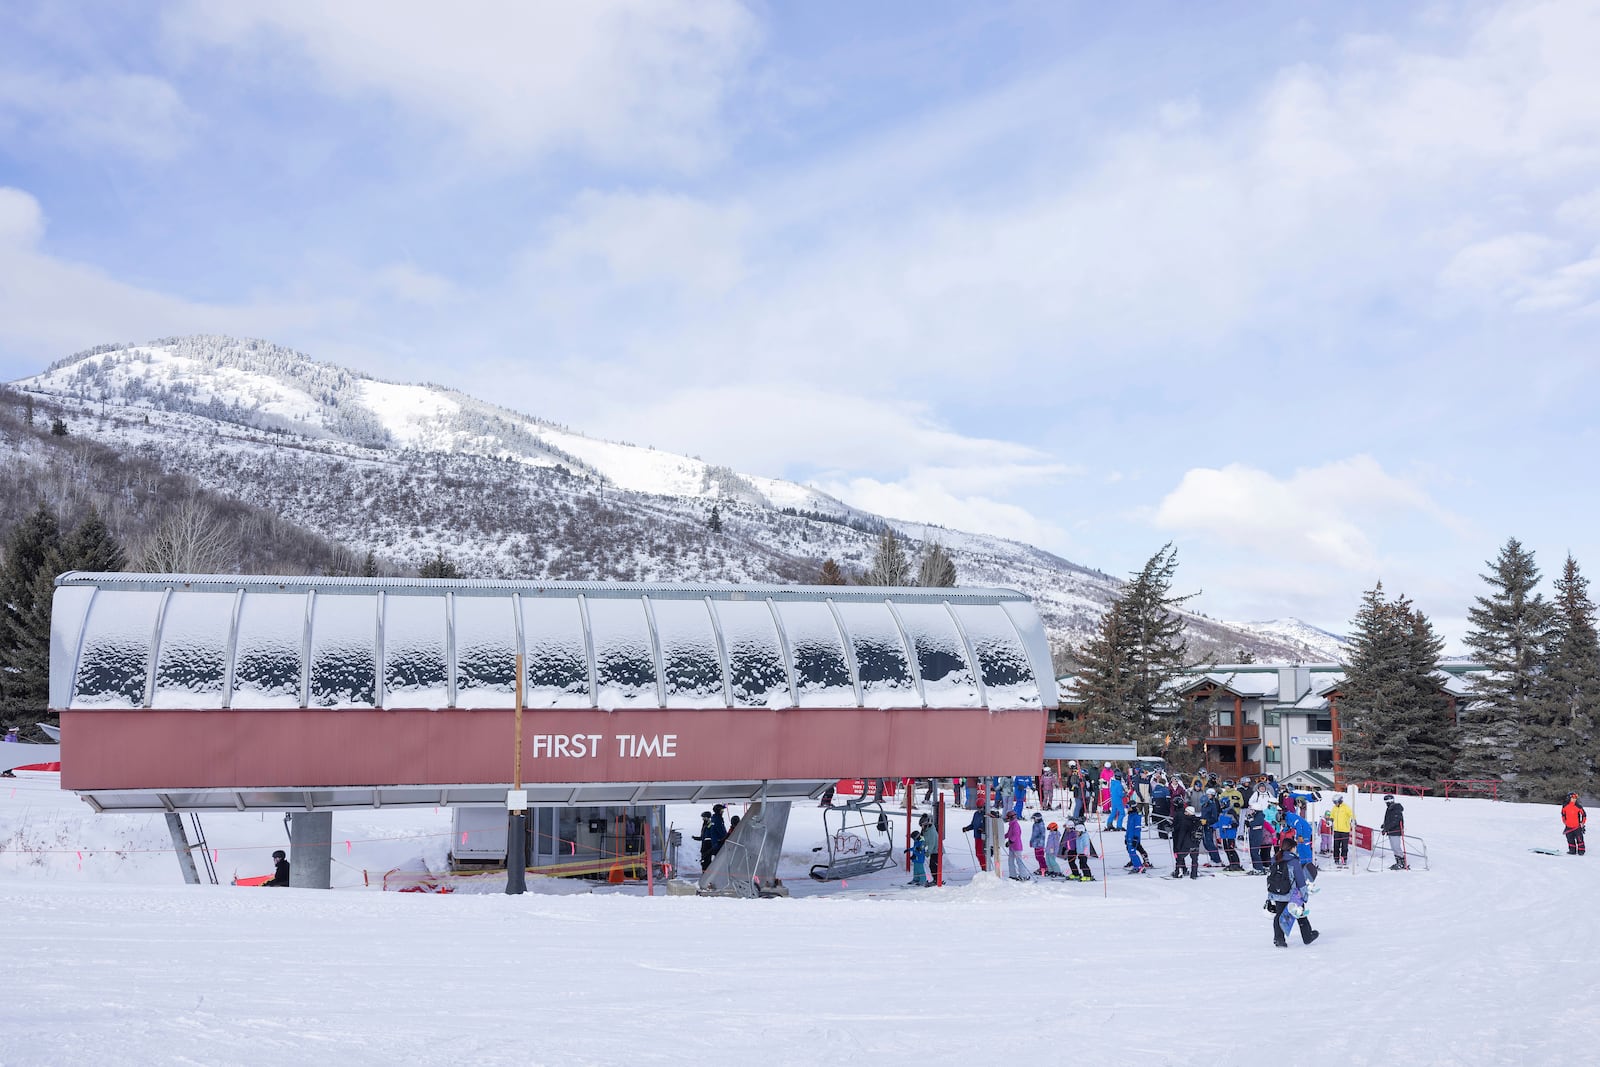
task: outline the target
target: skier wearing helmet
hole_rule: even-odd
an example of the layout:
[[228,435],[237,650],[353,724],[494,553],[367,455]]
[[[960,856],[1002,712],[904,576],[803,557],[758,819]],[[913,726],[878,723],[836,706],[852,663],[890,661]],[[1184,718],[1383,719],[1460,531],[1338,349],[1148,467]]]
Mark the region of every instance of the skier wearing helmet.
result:
[[1586,811],[1579,801],[1578,793],[1569,793],[1566,803],[1561,810],[1565,835],[1567,842],[1569,855],[1585,855],[1585,840]]
[[1190,865],[1189,877],[1193,879],[1198,877],[1199,861],[1198,856],[1200,827],[1201,821],[1193,806],[1185,806],[1174,816],[1173,833],[1173,852],[1176,865],[1171,877],[1176,878],[1183,878],[1185,861]]

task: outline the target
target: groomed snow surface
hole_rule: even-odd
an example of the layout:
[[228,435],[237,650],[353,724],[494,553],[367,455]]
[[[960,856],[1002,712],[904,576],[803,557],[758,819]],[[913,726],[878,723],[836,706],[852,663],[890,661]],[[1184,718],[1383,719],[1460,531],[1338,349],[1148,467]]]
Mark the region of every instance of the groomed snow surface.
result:
[[[816,885],[803,874],[824,834],[816,807],[794,807],[782,873],[796,897],[762,901],[643,895],[643,889],[530,879],[529,894],[403,894],[361,888],[399,865],[441,865],[451,836],[448,810],[335,814],[335,891],[183,886],[161,816],[96,816],[44,773],[0,780],[0,984],[8,1007],[0,1032],[0,1064],[793,1064],[1067,1062],[1207,1064],[1235,1063],[1594,1064],[1600,1019],[1600,926],[1592,918],[1600,858],[1566,856],[1555,807],[1407,798],[1408,826],[1427,843],[1432,870],[1339,873],[1326,866],[1311,907],[1318,943],[1273,948],[1260,877],[1171,878],[1165,842],[1146,840],[1162,877],[1126,875],[1120,834],[1103,836],[1109,877],[1094,884],[976,878],[966,835],[952,829],[945,889],[911,889],[899,868],[840,884]],[[270,849],[286,846],[281,817],[243,814],[203,819],[223,879],[270,871]],[[670,808],[692,870],[697,808]],[[1382,804],[1363,796],[1356,807],[1363,824],[1377,824]]]

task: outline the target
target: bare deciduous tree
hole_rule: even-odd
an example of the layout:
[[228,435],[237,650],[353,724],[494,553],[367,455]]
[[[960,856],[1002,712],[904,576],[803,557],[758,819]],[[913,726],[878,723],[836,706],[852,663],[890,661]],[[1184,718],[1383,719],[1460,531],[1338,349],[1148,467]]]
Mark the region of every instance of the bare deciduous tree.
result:
[[239,556],[239,543],[234,530],[219,519],[198,500],[192,498],[183,502],[164,520],[144,547],[138,562],[139,569],[147,572],[196,574],[223,573],[237,569]]

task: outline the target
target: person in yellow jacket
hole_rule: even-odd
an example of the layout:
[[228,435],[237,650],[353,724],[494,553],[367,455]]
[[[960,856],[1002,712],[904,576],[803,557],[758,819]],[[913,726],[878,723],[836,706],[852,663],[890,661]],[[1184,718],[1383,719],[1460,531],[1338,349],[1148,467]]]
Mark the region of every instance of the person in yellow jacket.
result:
[[1330,814],[1333,832],[1333,854],[1336,867],[1341,868],[1348,865],[1349,842],[1356,821],[1352,806],[1345,803],[1344,796],[1336,796]]

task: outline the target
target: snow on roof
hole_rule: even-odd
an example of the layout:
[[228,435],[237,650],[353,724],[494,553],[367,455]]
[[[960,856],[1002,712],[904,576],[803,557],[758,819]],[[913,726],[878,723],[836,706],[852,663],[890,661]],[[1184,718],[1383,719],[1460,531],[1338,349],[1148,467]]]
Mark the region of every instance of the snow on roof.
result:
[[1028,598],[1011,590],[664,584],[72,573],[57,578],[52,626],[51,707],[504,708],[515,703],[515,661],[522,655],[528,708],[874,707],[1005,708],[1054,707],[1057,697],[1043,625]]

